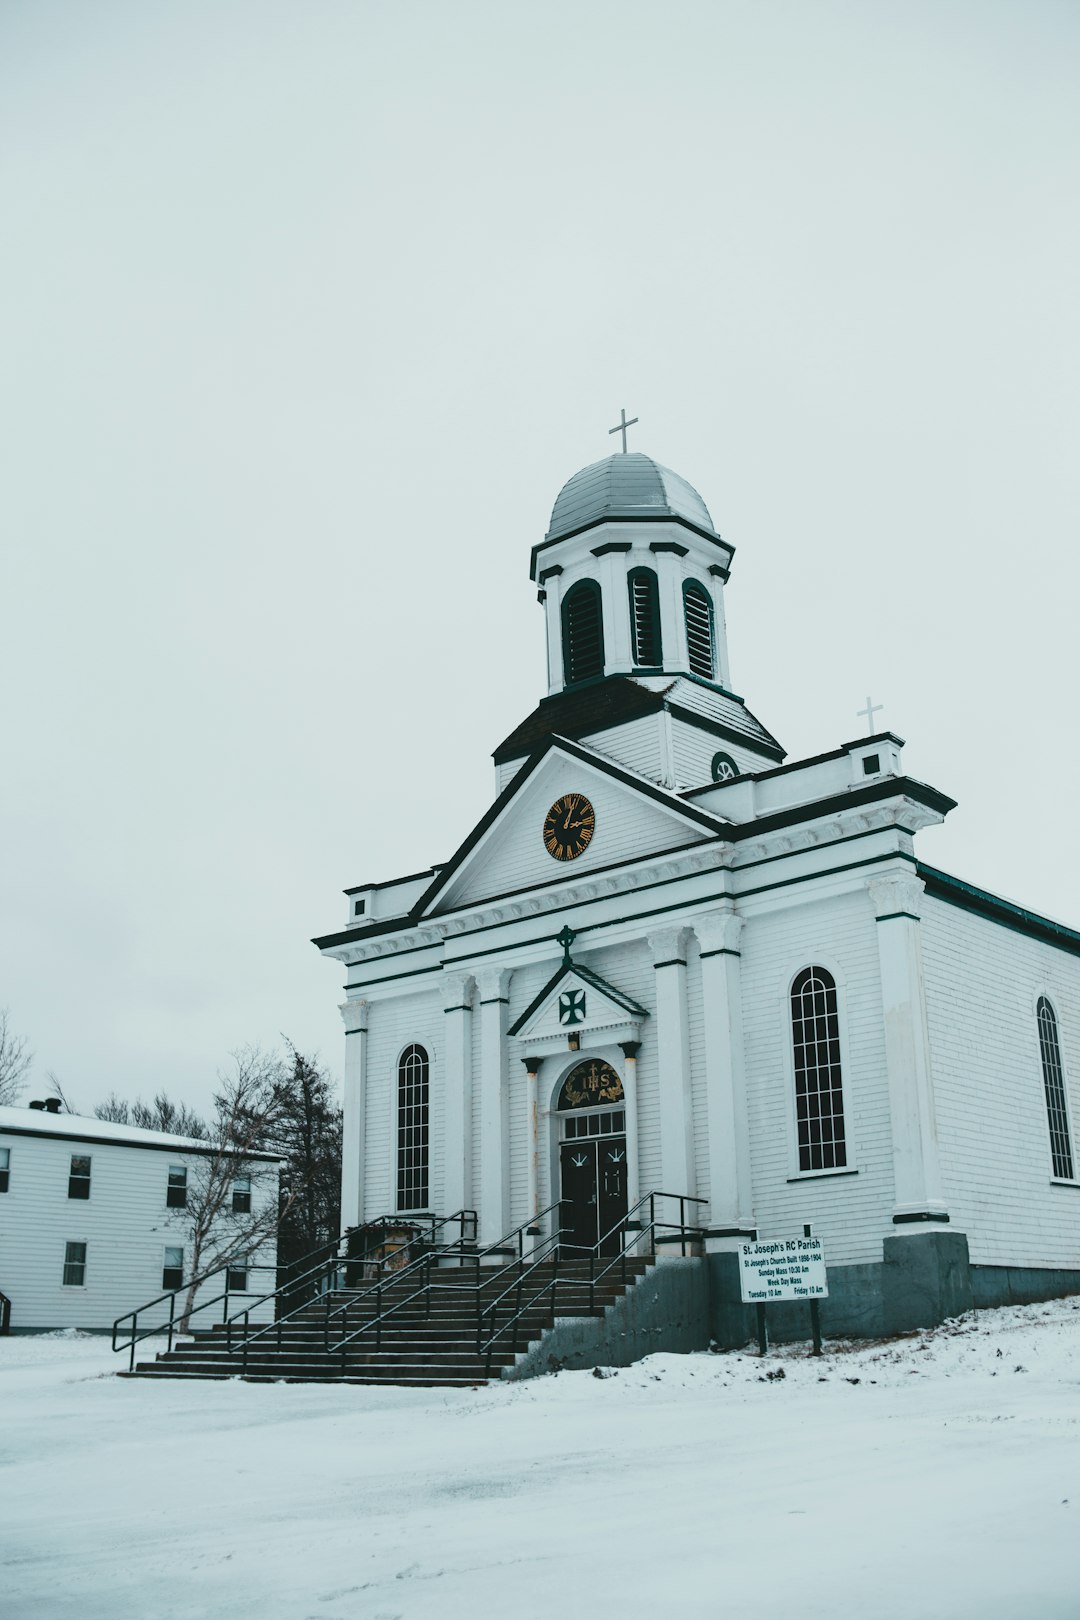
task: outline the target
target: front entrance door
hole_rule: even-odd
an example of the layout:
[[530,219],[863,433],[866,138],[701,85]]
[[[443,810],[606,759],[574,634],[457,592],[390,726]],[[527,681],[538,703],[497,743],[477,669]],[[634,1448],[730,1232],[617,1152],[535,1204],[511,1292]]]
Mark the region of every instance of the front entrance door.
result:
[[611,1231],[627,1214],[626,1136],[579,1137],[561,1144],[562,1226],[567,1257],[573,1258],[582,1251],[599,1249],[601,1255],[618,1254],[621,1246],[621,1235]]

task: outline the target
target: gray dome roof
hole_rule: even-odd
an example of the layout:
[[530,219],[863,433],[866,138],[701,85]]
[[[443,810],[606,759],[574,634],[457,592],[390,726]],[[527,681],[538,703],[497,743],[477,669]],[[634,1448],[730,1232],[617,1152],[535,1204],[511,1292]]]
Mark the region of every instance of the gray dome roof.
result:
[[604,519],[633,518],[680,518],[711,535],[717,535],[708,510],[698,492],[683,478],[641,453],[616,453],[577,472],[563,487],[555,503],[547,537],[549,541]]

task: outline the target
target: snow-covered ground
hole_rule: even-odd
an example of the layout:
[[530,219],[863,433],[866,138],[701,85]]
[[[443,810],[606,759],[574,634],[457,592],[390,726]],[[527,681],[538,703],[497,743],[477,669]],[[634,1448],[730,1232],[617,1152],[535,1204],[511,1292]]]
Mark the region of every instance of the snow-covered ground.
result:
[[0,1340],[0,1608],[4,1620],[217,1620],[533,1620],[587,1616],[771,1620],[850,1614],[911,1620],[1076,1620],[1080,1602],[1080,1300],[968,1317],[934,1332],[890,1344],[830,1346],[820,1362],[799,1348],[754,1355],[659,1356],[602,1378],[583,1372],[470,1391],[381,1391],[367,1388],[125,1381],[111,1376],[117,1361],[101,1340],[72,1334]]

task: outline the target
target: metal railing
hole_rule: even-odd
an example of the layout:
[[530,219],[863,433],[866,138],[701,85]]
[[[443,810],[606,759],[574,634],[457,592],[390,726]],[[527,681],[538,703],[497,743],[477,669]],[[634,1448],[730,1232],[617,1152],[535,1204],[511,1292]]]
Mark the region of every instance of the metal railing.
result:
[[[398,1281],[430,1263],[434,1256],[464,1255],[475,1238],[477,1216],[474,1210],[460,1210],[449,1216],[396,1217],[389,1216],[354,1230],[368,1236],[376,1233],[379,1227],[399,1230],[419,1224],[422,1236],[408,1242],[390,1256],[374,1258],[370,1254],[348,1254],[321,1263],[303,1275],[321,1272],[326,1284],[317,1291],[326,1297],[326,1320],[348,1308],[349,1302],[334,1309],[332,1302],[335,1293],[350,1287],[350,1273],[357,1267],[376,1269],[376,1282],[356,1297],[364,1298],[375,1291],[379,1300],[388,1276]],[[241,1370],[246,1369],[250,1345],[272,1336],[276,1337],[276,1347],[281,1350],[283,1326],[309,1309],[310,1298],[306,1297],[301,1304],[252,1332],[249,1320],[250,1310],[264,1302],[256,1300],[224,1322],[227,1354],[241,1353]],[[439,1248],[435,1247],[435,1234],[456,1224],[460,1233],[456,1240]],[[419,1242],[424,1251],[418,1258],[402,1266],[398,1258],[403,1249],[407,1252]],[[238,1343],[233,1344],[233,1325],[243,1322],[244,1332]]]
[[11,1312],[12,1308],[10,1297],[0,1291],[0,1336],[7,1335],[10,1331]]
[[[238,1269],[236,1254],[208,1268],[204,1273],[118,1317],[112,1327],[112,1351],[129,1351],[129,1371],[134,1367],[136,1345],[151,1337],[165,1335],[169,1352],[179,1331],[187,1332],[192,1318],[221,1307],[221,1326],[226,1329],[227,1345],[231,1349],[231,1322],[241,1318],[248,1322],[252,1311],[272,1301],[277,1315],[282,1304],[288,1305],[300,1292],[304,1302],[283,1313],[290,1316],[306,1306],[313,1293],[341,1286],[353,1267],[371,1263],[363,1253],[353,1253],[358,1232],[374,1247],[380,1230],[418,1227],[422,1242],[425,1229],[432,1231],[442,1224],[437,1216],[411,1216],[387,1215],[319,1246],[290,1264],[286,1280],[252,1299],[246,1289],[229,1286],[229,1273]],[[281,1267],[276,1263],[249,1261],[244,1269],[247,1274],[268,1271],[280,1278]],[[199,1292],[224,1272],[224,1289],[200,1301]],[[243,1294],[244,1307],[229,1317],[230,1304]],[[185,1311],[182,1304],[191,1295],[192,1309]],[[273,1329],[277,1322],[269,1322],[266,1328]]]
[[[489,1376],[494,1352],[499,1339],[510,1333],[510,1353],[516,1355],[520,1323],[546,1293],[550,1295],[550,1315],[553,1324],[557,1310],[557,1293],[560,1285],[580,1289],[585,1282],[589,1291],[589,1315],[596,1315],[596,1288],[618,1267],[624,1289],[627,1281],[627,1259],[636,1248],[641,1255],[654,1252],[657,1237],[663,1230],[678,1235],[680,1254],[685,1257],[688,1244],[696,1240],[700,1231],[686,1222],[687,1205],[707,1205],[707,1200],[686,1195],[653,1192],[646,1195],[592,1246],[576,1244],[567,1238],[565,1230],[556,1229],[541,1247],[541,1253],[534,1250],[527,1268],[519,1263],[518,1275],[503,1292],[481,1309],[478,1302],[477,1353],[485,1359],[485,1371]],[[526,1279],[550,1261],[553,1268],[538,1290],[523,1302],[522,1295]],[[559,1264],[572,1256],[588,1264],[588,1278],[559,1276]],[[658,1219],[656,1212],[657,1199],[679,1203],[678,1221]],[[515,1311],[501,1326],[497,1323],[499,1307],[513,1294]],[[647,1207],[650,1218],[646,1221],[636,1219]],[[613,1256],[603,1253],[613,1245],[617,1246]],[[485,1322],[490,1330],[485,1338]]]

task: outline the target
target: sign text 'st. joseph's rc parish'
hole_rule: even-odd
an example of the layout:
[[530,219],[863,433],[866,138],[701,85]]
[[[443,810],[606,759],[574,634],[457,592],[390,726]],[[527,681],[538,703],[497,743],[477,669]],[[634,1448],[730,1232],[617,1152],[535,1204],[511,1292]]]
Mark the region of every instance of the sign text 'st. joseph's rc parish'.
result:
[[811,1300],[827,1297],[828,1291],[825,1260],[821,1240],[815,1237],[740,1244],[739,1252],[741,1298],[744,1303],[765,1304],[788,1300]]

